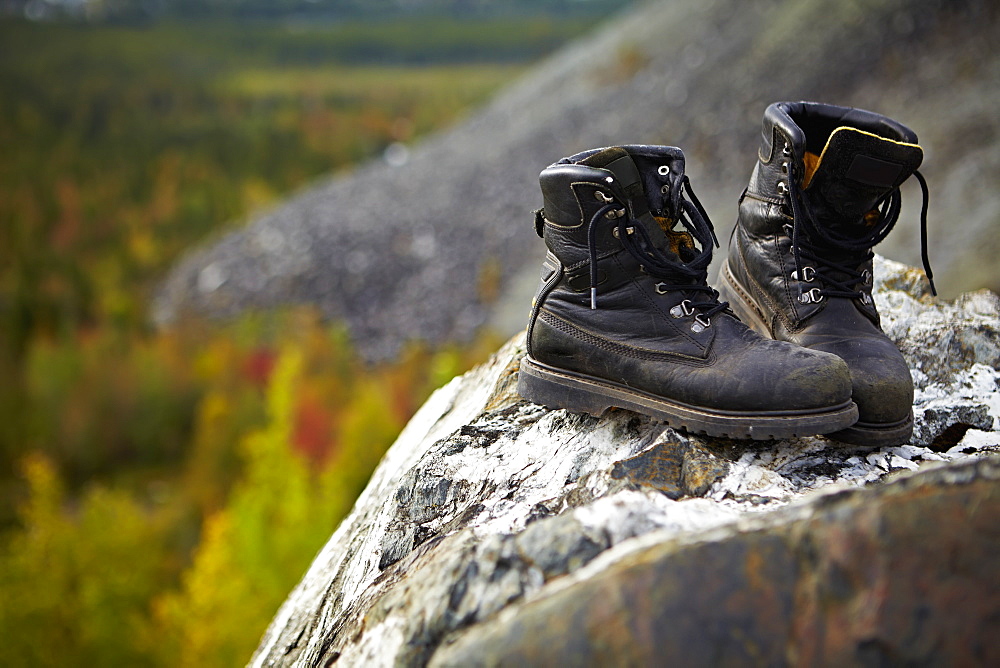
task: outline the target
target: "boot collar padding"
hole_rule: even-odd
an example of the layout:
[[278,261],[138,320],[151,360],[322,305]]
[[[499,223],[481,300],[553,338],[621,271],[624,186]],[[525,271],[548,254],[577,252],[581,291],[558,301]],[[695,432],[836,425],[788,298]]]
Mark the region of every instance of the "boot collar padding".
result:
[[803,189],[808,189],[817,174],[825,174],[827,178],[846,179],[868,186],[887,190],[898,186],[922,163],[923,151],[919,144],[893,140],[854,127],[840,126],[831,133],[821,153],[813,165],[812,154],[807,152],[803,157],[804,166]]
[[842,127],[849,127],[890,140],[915,143],[917,139],[913,131],[892,119],[876,113],[855,108],[803,101],[799,102],[775,102],[767,107],[763,115],[761,142],[759,149],[759,158],[762,163],[769,164],[775,159],[782,156],[782,148],[787,143],[798,168],[803,169],[802,159],[805,152],[820,153],[834,131]]

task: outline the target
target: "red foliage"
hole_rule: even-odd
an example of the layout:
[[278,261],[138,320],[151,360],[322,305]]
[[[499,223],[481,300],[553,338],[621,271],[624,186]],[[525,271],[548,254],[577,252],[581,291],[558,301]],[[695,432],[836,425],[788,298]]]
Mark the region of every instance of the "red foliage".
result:
[[292,438],[292,444],[295,450],[306,456],[314,465],[321,467],[335,450],[333,438],[333,423],[334,417],[319,397],[304,394],[300,397],[296,407],[294,430]]
[[277,356],[275,352],[268,348],[259,347],[252,351],[245,360],[243,367],[244,377],[256,387],[263,389],[267,386],[276,361]]

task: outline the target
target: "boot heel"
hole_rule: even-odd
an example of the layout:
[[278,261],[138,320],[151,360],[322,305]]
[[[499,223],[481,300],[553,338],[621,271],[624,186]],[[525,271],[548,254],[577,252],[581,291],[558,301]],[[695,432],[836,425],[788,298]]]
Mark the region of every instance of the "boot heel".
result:
[[518,391],[521,396],[531,402],[554,409],[565,409],[572,412],[585,413],[598,417],[612,407],[607,397],[595,392],[589,391],[579,386],[571,387],[557,380],[558,377],[533,363],[526,356],[521,363],[518,381]]
[[731,309],[742,322],[758,333],[771,339],[771,334],[767,325],[748,302],[743,290],[739,289],[738,285],[729,268],[727,258],[720,270],[717,285],[721,301],[728,301]]

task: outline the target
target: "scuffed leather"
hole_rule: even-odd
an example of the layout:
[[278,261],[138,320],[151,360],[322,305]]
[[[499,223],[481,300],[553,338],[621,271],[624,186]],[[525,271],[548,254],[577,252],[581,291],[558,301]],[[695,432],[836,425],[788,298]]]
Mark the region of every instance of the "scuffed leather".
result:
[[743,286],[747,287],[758,304],[767,306],[762,312],[773,329],[779,321],[786,330],[798,329],[804,321],[823,309],[828,302],[803,304],[799,299],[799,282],[791,278],[795,265],[790,236],[784,226],[791,224],[792,218],[785,213],[782,206],[769,199],[764,201],[755,192],[748,192],[740,204],[738,222],[730,242],[729,257],[738,259],[729,263],[730,269]]
[[853,386],[853,398],[859,409],[860,421],[872,423],[892,423],[904,419],[910,414],[913,398],[913,388],[909,368],[898,349],[884,334],[881,329],[856,309],[849,299],[831,299],[823,316],[797,331],[775,330],[775,338],[793,342],[811,349],[832,353],[847,362]]
[[[586,328],[578,319],[572,322],[558,319],[544,308],[533,329],[533,358],[551,366],[606,379],[612,382],[694,406],[708,406],[716,410],[740,412],[785,412],[823,409],[849,400],[850,375],[835,356],[818,353],[779,341],[763,339],[730,316],[718,318],[711,327],[716,330],[715,343],[701,360],[664,350],[664,341],[621,337],[622,328],[597,330]],[[643,347],[641,343],[657,343],[655,348]]]
[[[602,168],[568,163],[591,157],[603,149],[595,149],[554,164],[539,175],[544,197],[544,240],[561,267],[560,273],[546,272],[529,325],[529,355],[537,361],[556,368],[592,376],[686,404],[725,411],[780,412],[824,409],[847,402],[851,394],[849,370],[836,356],[761,337],[727,311],[716,313],[706,329],[694,332],[695,315],[674,316],[669,311],[687,299],[698,299],[700,295],[678,291],[657,292],[658,279],[645,273],[639,262],[619,244],[606,224],[598,233],[599,308],[590,309],[587,227],[592,216],[604,203],[593,194],[598,189],[632,205],[619,185],[619,178]],[[671,147],[630,146],[647,199],[630,213],[637,213],[656,244],[666,244],[666,237],[643,207],[659,215],[668,203],[661,188],[668,180],[683,177],[683,155]],[[658,173],[661,165],[670,168],[667,176]]]
[[[609,277],[601,286],[598,300],[599,308],[595,310],[590,309],[589,289],[582,291],[575,290],[566,280],[562,281],[546,296],[542,309],[592,332],[605,332],[623,344],[674,354],[692,360],[702,360],[707,357],[718,328],[713,325],[699,333],[691,331],[694,315],[675,318],[669,314],[669,310],[694,295],[680,292],[669,292],[663,295],[656,294],[655,287],[657,280],[641,272],[635,259],[624,250],[599,260],[599,271]],[[720,319],[721,313],[712,318],[713,323]]]
[[[806,102],[783,102],[770,105],[763,116],[761,147],[746,192],[739,206],[738,223],[730,240],[728,268],[736,284],[749,299],[744,299],[768,327],[771,337],[840,356],[850,368],[854,400],[858,405],[862,423],[894,423],[907,418],[911,411],[913,391],[909,370],[900,352],[881,330],[875,302],[866,303],[861,299],[827,298],[818,304],[799,302],[800,289],[811,289],[811,284],[791,278],[795,268],[790,231],[792,219],[777,185],[792,173],[803,174],[802,157],[806,150],[819,154],[825,148],[829,133],[840,127],[854,127],[898,143],[916,144],[916,135],[905,126],[873,112]],[[923,154],[916,148],[900,145],[875,147],[891,154],[885,157],[902,165],[898,178],[888,186],[878,187],[844,178],[851,164],[849,155],[832,156],[832,162],[821,165],[806,193],[816,204],[816,212],[823,224],[840,226],[841,232],[861,222],[861,218],[891,187],[896,186],[918,167]],[[871,260],[857,269],[872,272]],[[864,138],[875,145],[880,140]],[[802,125],[814,130],[809,134]]]

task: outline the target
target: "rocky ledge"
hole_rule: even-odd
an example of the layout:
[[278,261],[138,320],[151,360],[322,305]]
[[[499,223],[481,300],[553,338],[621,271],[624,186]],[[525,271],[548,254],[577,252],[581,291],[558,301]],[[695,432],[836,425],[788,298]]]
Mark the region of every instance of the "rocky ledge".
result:
[[862,449],[818,437],[762,443],[690,436],[633,413],[614,410],[599,418],[546,409],[520,399],[515,389],[524,336],[516,337],[485,364],[439,389],[413,418],[376,471],[367,489],[279,611],[252,660],[252,665],[350,665],[647,664],[665,660],[678,664],[973,663],[982,665],[1000,662],[1000,577],[993,561],[1000,545],[1000,432],[1000,298],[987,291],[965,294],[953,302],[934,301],[924,293],[919,271],[878,258],[876,292],[884,327],[908,358],[916,385],[914,438],[908,446]]

